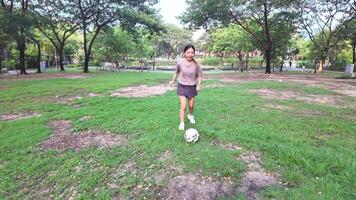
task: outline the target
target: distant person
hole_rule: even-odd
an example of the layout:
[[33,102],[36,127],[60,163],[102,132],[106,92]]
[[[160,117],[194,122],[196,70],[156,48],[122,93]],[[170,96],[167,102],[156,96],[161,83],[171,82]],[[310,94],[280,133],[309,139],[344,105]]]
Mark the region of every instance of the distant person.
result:
[[173,78],[170,82],[170,85],[173,85],[177,77],[178,79],[177,95],[179,96],[180,104],[180,121],[179,130],[185,130],[185,123],[184,123],[187,101],[188,100],[189,109],[189,113],[187,117],[191,124],[195,124],[195,120],[193,115],[194,107],[194,100],[198,93],[197,93],[202,87],[201,82],[202,84],[202,68],[194,58],[195,54],[195,47],[192,45],[187,45],[184,49],[184,58],[178,61],[176,65],[176,69]]
[[289,65],[290,69],[292,66],[292,62],[293,61],[289,60]]

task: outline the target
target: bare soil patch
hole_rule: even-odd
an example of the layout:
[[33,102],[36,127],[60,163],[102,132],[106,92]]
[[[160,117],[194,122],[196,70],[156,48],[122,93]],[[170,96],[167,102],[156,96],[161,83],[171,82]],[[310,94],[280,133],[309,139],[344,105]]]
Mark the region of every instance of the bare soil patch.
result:
[[247,166],[247,170],[244,174],[241,180],[240,184],[238,188],[238,191],[244,193],[248,199],[253,200],[260,199],[258,195],[259,192],[265,188],[269,186],[276,185],[278,185],[278,177],[276,174],[270,173],[265,172],[261,165],[262,160],[260,154],[253,152],[247,152],[237,157],[237,159],[245,162]]
[[210,83],[212,84],[207,84],[204,86],[203,84],[203,89],[206,88],[217,88],[224,87],[224,84],[220,83]]
[[34,112],[25,112],[21,113],[10,113],[4,114],[0,116],[0,120],[5,121],[12,121],[16,120],[25,119],[33,117],[38,117],[42,116],[38,113]]
[[78,120],[81,121],[86,121],[92,119],[92,116],[89,116],[87,115],[82,117]]
[[283,105],[271,104],[264,104],[266,105],[259,106],[263,109],[276,110],[281,111],[288,110],[292,110],[292,108],[288,106]]
[[167,92],[168,91],[174,90],[174,87],[170,87],[169,85],[165,84],[160,84],[162,85],[151,86],[143,85],[128,87],[117,90],[112,92],[111,95],[112,96],[127,97],[144,97],[156,95],[161,95]]
[[43,73],[39,74],[35,73],[30,73],[32,74],[24,75],[3,75],[1,78],[1,79],[6,80],[15,80],[13,81],[20,80],[43,80],[60,78],[75,79],[82,78],[86,78],[89,76],[85,74],[75,73]]
[[236,144],[229,142],[223,142],[215,140],[213,140],[212,143],[213,145],[218,146],[219,146],[224,149],[227,150],[233,151],[234,150],[242,150],[242,147],[241,147]]
[[78,133],[73,133],[70,121],[61,120],[57,120],[59,121],[54,121],[50,122],[50,126],[54,129],[53,135],[48,139],[40,144],[40,149],[45,150],[49,149],[60,150],[60,151],[65,150],[71,149],[78,150],[89,147],[104,148],[110,148],[116,146],[123,146],[126,142],[126,138],[117,134],[105,133],[98,131],[89,131]]
[[88,96],[91,97],[98,97],[103,96],[101,94],[93,93],[89,93]]
[[206,75],[205,78],[210,79],[217,79],[229,83],[233,83],[237,84],[242,83],[260,81],[269,81],[271,80],[281,82],[289,82],[298,83],[310,87],[320,87],[334,91],[347,96],[356,97],[356,79],[337,79],[330,77],[325,77],[318,75],[303,74],[297,75],[279,74],[281,73],[271,74],[266,74],[248,73],[246,74],[228,74],[210,75]]
[[[229,177],[215,177],[203,176],[199,173],[193,173],[183,174],[179,168],[180,167],[169,166],[158,171],[153,177],[157,185],[164,186],[159,190],[158,197],[160,199],[208,199],[230,198],[239,193],[243,193],[250,200],[260,199],[258,193],[267,187],[280,184],[282,182],[278,182],[278,175],[274,173],[267,173],[262,167],[262,160],[260,154],[253,152],[246,152],[235,158],[246,163],[247,169],[239,183],[237,183]],[[235,144],[227,142],[213,141],[212,145],[218,145],[227,150],[240,150],[242,148]],[[167,151],[159,157],[166,157]]]
[[164,152],[164,153],[160,155],[157,159],[161,161],[165,161],[171,158],[172,157],[172,153],[168,150],[167,150],[165,151]]
[[310,94],[293,91],[283,90],[284,91],[279,91],[267,89],[254,89],[249,91],[258,94],[264,98],[271,99],[291,99],[305,101],[309,103],[314,103],[332,105],[338,107],[347,107],[347,105],[344,105],[343,99],[341,96],[331,95],[322,95]]
[[170,179],[167,185],[159,194],[159,199],[183,199],[188,200],[192,199],[197,200],[206,200],[215,199],[232,196],[235,193],[234,184],[231,180],[227,179],[220,179],[213,177],[206,177],[199,174],[185,174],[187,175],[182,175],[174,177],[175,178]]
[[71,95],[61,96],[55,95],[57,96],[50,97],[49,100],[55,102],[55,103],[71,105],[73,101],[82,99],[84,97],[80,95]]

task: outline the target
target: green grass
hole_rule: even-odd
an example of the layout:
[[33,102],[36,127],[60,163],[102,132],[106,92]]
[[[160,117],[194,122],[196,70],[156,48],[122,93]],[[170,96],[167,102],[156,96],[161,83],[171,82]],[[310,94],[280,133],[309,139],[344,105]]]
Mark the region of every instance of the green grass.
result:
[[[245,169],[244,163],[235,159],[242,151],[229,151],[211,144],[213,140],[236,143],[244,149],[261,152],[263,156],[263,167],[267,170],[279,173],[282,181],[288,183],[288,188],[270,187],[262,192],[263,197],[269,199],[355,199],[356,178],[356,137],[355,110],[335,108],[329,105],[311,104],[300,101],[286,100],[266,100],[248,91],[252,89],[267,88],[278,90],[292,90],[313,94],[335,94],[334,92],[319,88],[307,88],[298,84],[280,83],[272,81],[256,82],[220,88],[207,88],[200,92],[196,100],[196,125],[187,125],[198,129],[202,137],[197,144],[186,144],[183,139],[182,132],[178,131],[178,122],[179,102],[174,90],[163,95],[144,98],[129,98],[109,97],[109,91],[130,85],[145,84],[155,84],[169,81],[171,74],[164,73],[94,73],[83,79],[15,80],[0,80],[1,86],[0,114],[23,111],[37,111],[43,116],[15,121],[0,121],[0,198],[13,199],[55,198],[66,199],[73,197],[80,199],[110,199],[114,197],[128,198],[138,184],[150,189],[141,191],[135,198],[155,198],[161,185],[155,185],[152,176],[161,170],[174,165],[182,169],[183,173],[200,173],[207,176],[230,177],[238,183]],[[92,129],[108,131],[126,136],[128,140],[126,146],[109,149],[86,148],[78,152],[69,150],[64,152],[50,151],[40,151],[37,145],[51,135],[50,120],[63,119],[71,121],[76,132]],[[75,109],[68,105],[55,103],[48,100],[52,95],[75,95],[81,93],[85,98],[74,101],[82,107]],[[292,110],[261,109],[261,105],[273,103],[283,105],[293,108]],[[122,166],[133,161],[136,166],[136,172],[121,170]],[[156,159],[168,149],[172,155],[167,162]],[[313,110],[323,113],[319,116],[295,114],[307,110]],[[100,97],[85,97],[89,91],[105,95]],[[84,121],[78,120],[84,116],[93,116],[90,120]],[[237,193],[236,199],[245,199]],[[113,188],[107,185],[118,185]]]

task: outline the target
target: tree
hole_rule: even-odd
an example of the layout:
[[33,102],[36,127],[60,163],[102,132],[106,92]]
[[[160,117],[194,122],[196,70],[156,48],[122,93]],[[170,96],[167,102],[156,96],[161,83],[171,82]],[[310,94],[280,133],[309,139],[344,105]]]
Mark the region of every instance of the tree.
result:
[[[352,62],[354,65],[354,72],[356,72],[356,9],[351,20],[349,20],[340,25],[340,26],[336,35],[339,40],[345,41],[351,41],[352,55]],[[354,3],[356,4],[356,2]],[[354,6],[356,7],[356,5]]]
[[251,41],[252,39],[249,34],[244,31],[241,27],[235,24],[232,24],[226,28],[218,29],[212,33],[212,50],[215,51],[221,52],[232,53],[239,59],[239,68],[242,73],[243,69],[243,60],[246,59],[246,69],[247,71],[248,61],[248,53],[253,50],[253,45]]
[[93,52],[94,56],[100,60],[98,61],[112,61],[116,63],[117,65],[121,61],[127,59],[129,53],[130,53],[134,50],[135,46],[132,35],[131,36],[128,32],[124,31],[119,27],[115,28],[107,27],[103,34],[98,36],[95,47],[93,48]]
[[69,12],[70,7],[68,6],[69,2],[66,0],[37,0],[35,4],[32,9],[35,13],[36,19],[39,23],[37,27],[44,36],[52,43],[56,50],[58,57],[59,66],[61,71],[64,71],[64,66],[63,62],[64,58],[64,50],[66,42],[72,34],[76,32],[79,28],[79,20],[74,15],[70,15]]
[[[257,0],[223,0],[219,1],[209,0],[187,0],[188,8],[181,17],[182,21],[195,28],[202,26],[206,28],[234,23],[238,25],[251,35],[261,46],[266,60],[266,74],[271,72],[270,68],[272,55],[273,42],[279,38],[274,38],[270,31],[273,29],[274,23],[271,22],[271,18],[275,16],[283,17],[283,19],[293,16],[288,8],[292,3],[293,1],[289,0],[283,1]],[[251,23],[257,26],[259,31],[264,34],[258,34],[255,30],[250,27]],[[275,17],[274,20],[283,20]]]
[[29,0],[24,0],[18,1],[10,0],[6,1],[2,0],[0,2],[1,9],[4,15],[4,19],[7,20],[3,22],[4,26],[4,31],[14,39],[17,45],[17,48],[19,52],[19,62],[20,74],[27,74],[26,70],[25,61],[26,42],[28,41],[29,32],[33,26],[34,20],[32,20],[32,16],[29,10]]
[[11,41],[11,38],[9,34],[5,33],[4,27],[8,24],[4,23],[6,22],[6,16],[2,9],[0,9],[0,74],[2,70],[2,62],[5,58],[5,52]]
[[212,44],[212,34],[208,32],[203,33],[200,37],[199,37],[195,43],[195,46],[198,51],[206,52],[210,52],[211,51],[210,46],[212,46],[213,42]]
[[[312,43],[314,55],[315,59],[319,60],[319,67],[318,71],[323,71],[324,66],[325,62],[330,55],[333,47],[337,45],[338,39],[336,38],[336,34],[342,26],[337,26],[338,24],[342,24],[350,20],[354,16],[355,11],[352,12],[352,6],[351,2],[354,0],[306,0],[296,4],[297,6],[299,17],[298,17],[300,25],[303,31],[309,38]],[[316,67],[315,70],[316,73]]]
[[[294,21],[293,22],[294,17],[287,16],[283,14],[282,15],[278,14],[277,14],[272,17],[271,22],[273,25],[271,29],[271,32],[272,38],[276,38],[273,43],[272,48],[272,53],[271,57],[275,64],[280,63],[280,70],[278,71],[282,72],[283,68],[284,60],[286,60],[287,56],[291,56],[293,54],[292,45],[292,37],[296,30],[296,27]],[[274,67],[273,67],[273,71],[274,71]]]
[[162,34],[161,38],[159,41],[159,49],[161,50],[161,54],[167,56],[168,60],[170,58],[176,58],[182,51],[185,45],[192,42],[192,33],[189,31],[172,24],[166,24],[165,27],[166,32]]
[[91,53],[94,42],[103,27],[109,24],[116,22],[125,30],[133,30],[138,23],[153,31],[158,29],[159,25],[159,21],[156,17],[152,5],[158,1],[154,0],[125,0],[121,1],[107,0],[96,0],[88,1],[80,0],[70,1],[71,11],[72,15],[81,20],[81,30],[83,33],[84,59],[83,70],[85,73],[89,72],[88,67]]

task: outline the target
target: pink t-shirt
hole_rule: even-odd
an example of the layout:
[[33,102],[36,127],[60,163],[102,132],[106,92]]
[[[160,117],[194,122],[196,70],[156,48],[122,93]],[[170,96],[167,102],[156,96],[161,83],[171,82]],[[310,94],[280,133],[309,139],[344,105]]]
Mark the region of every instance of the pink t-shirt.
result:
[[195,85],[197,77],[201,77],[202,75],[202,69],[199,65],[194,62],[189,63],[189,64],[184,61],[185,60],[179,60],[176,65],[176,69],[175,73],[179,74],[178,75],[178,82],[183,85]]

